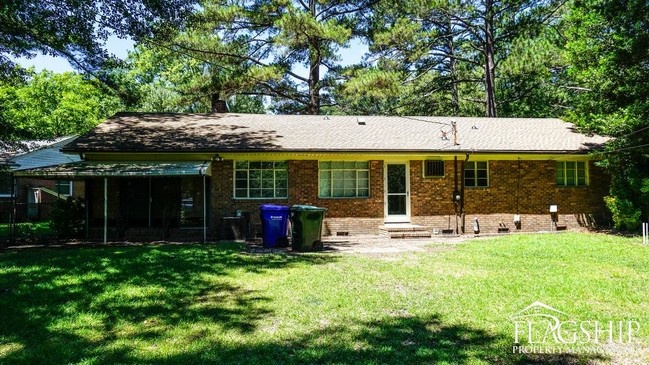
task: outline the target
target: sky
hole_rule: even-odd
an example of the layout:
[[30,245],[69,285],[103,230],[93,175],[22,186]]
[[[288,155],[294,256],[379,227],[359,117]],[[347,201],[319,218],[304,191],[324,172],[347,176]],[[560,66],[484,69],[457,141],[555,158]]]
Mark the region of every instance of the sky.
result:
[[[59,73],[70,71],[74,71],[66,59],[60,57],[56,57],[45,55],[38,55],[32,59],[20,58],[15,59],[17,63],[25,67],[33,66],[37,72],[46,69]],[[344,66],[357,63],[361,61],[362,57],[368,49],[366,45],[357,40],[353,40],[348,48],[341,49],[340,54],[342,59],[341,64]],[[107,50],[119,58],[123,59],[127,56],[127,52],[133,50],[134,42],[129,39],[120,39],[113,36],[108,39],[106,45]],[[295,71],[300,74],[306,74],[306,68],[299,66]]]
[[[15,61],[24,67],[34,66],[37,72],[46,69],[59,73],[70,71],[74,71],[66,59],[61,57],[55,57],[47,55],[38,55],[32,59],[22,58],[16,58]],[[112,35],[107,41],[106,46],[107,50],[123,60],[127,55],[127,51],[133,50],[134,42],[129,39],[120,39]]]

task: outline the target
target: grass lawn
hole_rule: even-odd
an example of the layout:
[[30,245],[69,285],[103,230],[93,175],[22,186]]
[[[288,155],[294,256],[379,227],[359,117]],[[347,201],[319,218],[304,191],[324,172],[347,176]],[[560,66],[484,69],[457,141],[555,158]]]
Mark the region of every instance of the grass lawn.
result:
[[[30,222],[26,223],[17,223],[15,228],[18,239],[24,241],[35,241],[43,239],[54,238],[56,237],[56,233],[51,227],[50,222]],[[0,243],[3,243],[7,241],[9,237],[9,224],[0,224]]]
[[289,255],[250,255],[240,244],[135,246],[131,247],[36,249],[0,252],[0,363],[71,363],[94,364],[130,363],[147,364],[170,363],[328,363],[351,364],[466,363],[485,364],[570,363],[649,362],[647,350],[631,355],[623,352],[630,346],[614,346],[612,354],[588,355],[512,355],[514,325],[511,316],[538,300],[581,320],[636,320],[642,326],[637,335],[645,347],[649,342],[649,248],[631,239],[601,235],[567,233],[558,235],[518,235],[470,241],[459,245],[431,245],[427,252],[386,255],[361,255],[328,253]]

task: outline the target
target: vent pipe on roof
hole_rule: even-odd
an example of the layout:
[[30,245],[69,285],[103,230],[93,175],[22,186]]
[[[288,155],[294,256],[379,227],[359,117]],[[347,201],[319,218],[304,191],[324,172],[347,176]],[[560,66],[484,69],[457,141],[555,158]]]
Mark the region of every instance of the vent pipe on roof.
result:
[[211,95],[211,112],[214,113],[228,113],[228,107],[226,101],[220,99],[220,93],[215,93]]

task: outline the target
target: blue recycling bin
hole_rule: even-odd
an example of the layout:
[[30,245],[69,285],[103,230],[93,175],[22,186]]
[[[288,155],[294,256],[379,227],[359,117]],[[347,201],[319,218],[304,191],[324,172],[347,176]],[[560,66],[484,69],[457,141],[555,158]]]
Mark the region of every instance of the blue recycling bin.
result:
[[289,207],[285,206],[267,204],[259,206],[262,225],[263,239],[263,247],[269,248],[278,247],[284,247],[288,246],[288,233],[289,211]]

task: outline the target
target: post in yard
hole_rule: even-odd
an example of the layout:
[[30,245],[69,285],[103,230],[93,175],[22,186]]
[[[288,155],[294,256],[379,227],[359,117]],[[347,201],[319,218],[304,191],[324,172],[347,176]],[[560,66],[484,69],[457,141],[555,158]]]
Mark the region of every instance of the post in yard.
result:
[[642,232],[643,244],[648,244],[649,242],[649,223],[642,222]]

